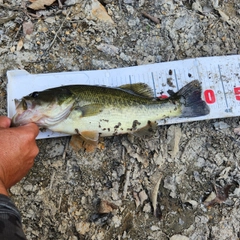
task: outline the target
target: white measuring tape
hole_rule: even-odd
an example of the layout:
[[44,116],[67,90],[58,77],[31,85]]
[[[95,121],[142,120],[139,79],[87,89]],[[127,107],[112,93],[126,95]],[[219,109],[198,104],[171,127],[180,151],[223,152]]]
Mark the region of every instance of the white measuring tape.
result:
[[[172,118],[159,121],[159,125],[202,120],[220,118],[240,116],[240,55],[234,55],[232,56],[210,57],[190,59],[170,62],[161,63],[132,67],[107,70],[82,71],[42,74],[30,74],[24,70],[7,71],[8,83],[7,89],[8,93],[8,116],[11,117],[15,114],[15,108],[14,99],[20,99],[24,96],[34,91],[39,91],[63,85],[82,84],[103,85],[116,87],[128,83],[132,83],[143,82],[151,86],[156,97],[168,97],[167,91],[171,90],[175,92],[185,85],[189,82],[196,79],[202,83],[202,96],[210,108],[210,114],[201,117],[193,118]],[[54,133],[48,131],[39,134],[38,138],[44,138],[61,136],[65,136],[64,134]]]

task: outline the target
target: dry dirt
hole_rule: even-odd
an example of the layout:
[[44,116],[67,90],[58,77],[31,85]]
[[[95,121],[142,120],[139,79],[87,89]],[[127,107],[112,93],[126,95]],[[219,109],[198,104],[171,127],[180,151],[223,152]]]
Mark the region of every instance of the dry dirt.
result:
[[[233,130],[239,126],[239,118],[229,118],[159,127],[155,135],[147,140],[129,136],[117,136],[104,139],[105,148],[92,153],[87,153],[83,151],[75,152],[68,145],[70,137],[40,140],[37,141],[40,151],[33,168],[24,179],[10,190],[12,198],[21,212],[24,229],[28,239],[67,239],[71,240],[84,239],[169,239],[173,240],[198,239],[240,239],[240,140]],[[26,1],[14,0],[0,0],[0,115],[6,115],[6,70],[24,69],[32,73],[39,73],[116,68],[198,57],[240,54],[240,0],[182,0],[102,0],[103,7],[91,12],[92,6],[98,1],[90,0],[66,0],[62,9],[57,4],[41,11],[33,11],[26,8]],[[207,198],[215,193],[213,198],[216,203],[208,207],[204,203]],[[143,11],[154,17],[154,21],[142,15]]]

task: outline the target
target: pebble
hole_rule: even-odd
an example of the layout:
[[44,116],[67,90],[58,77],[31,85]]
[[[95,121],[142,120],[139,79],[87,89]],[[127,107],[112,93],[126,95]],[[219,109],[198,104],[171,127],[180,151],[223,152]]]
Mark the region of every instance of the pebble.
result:
[[176,178],[173,174],[172,176],[169,176],[165,177],[164,182],[164,188],[171,190],[170,196],[173,198],[176,198],[177,197],[176,188],[177,190],[176,183]]
[[230,127],[228,124],[222,121],[218,122],[216,122],[213,124],[215,129],[218,130],[226,129]]
[[146,190],[142,190],[141,193],[140,191],[138,195],[140,200],[141,206],[144,202],[144,201],[148,199],[148,196],[145,191]]
[[157,226],[155,225],[154,225],[149,228],[153,231],[157,231],[161,229]]
[[114,217],[113,215],[112,222],[114,224],[115,228],[119,227],[121,224],[121,218],[123,217],[120,217],[116,215]]
[[97,49],[111,56],[114,56],[118,54],[119,52],[119,48],[115,46],[107,44],[101,44],[95,47],[97,48]]
[[82,222],[79,222],[75,223],[76,230],[79,234],[84,235],[90,230],[90,223],[81,221]]
[[150,203],[146,203],[148,204],[145,204],[143,208],[143,212],[147,213],[151,213],[152,212],[152,208]]
[[189,240],[189,238],[183,235],[175,234],[177,235],[173,235],[171,238],[170,236],[170,240]]
[[203,12],[202,7],[198,0],[194,1],[196,2],[193,2],[192,7],[193,10],[197,11],[202,13]]

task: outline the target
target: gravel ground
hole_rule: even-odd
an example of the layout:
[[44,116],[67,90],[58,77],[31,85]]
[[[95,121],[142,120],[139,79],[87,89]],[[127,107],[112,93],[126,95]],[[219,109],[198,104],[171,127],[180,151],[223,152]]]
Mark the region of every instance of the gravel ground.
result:
[[[38,140],[40,151],[32,170],[24,179],[10,190],[12,198],[21,212],[24,229],[28,239],[67,239],[71,240],[84,239],[168,239],[172,240],[201,239],[240,239],[240,140],[238,135],[234,134],[234,128],[239,126],[239,118],[229,118],[159,127],[154,136],[148,139],[141,139],[130,136],[117,136],[104,139],[104,149],[89,153],[83,151],[75,152],[69,145],[69,137],[52,139]],[[56,4],[38,12],[25,7],[28,1],[12,0],[0,0],[0,115],[6,115],[6,70],[24,69],[32,73],[37,73],[116,68],[198,57],[240,54],[240,0],[154,0],[104,0],[100,1],[90,0],[67,0],[62,9]]]

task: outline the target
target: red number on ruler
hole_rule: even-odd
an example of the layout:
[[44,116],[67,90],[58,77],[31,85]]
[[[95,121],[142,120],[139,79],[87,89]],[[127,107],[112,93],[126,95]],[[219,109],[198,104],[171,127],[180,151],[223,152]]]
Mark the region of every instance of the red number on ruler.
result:
[[240,101],[240,87],[234,87],[234,91],[236,100],[239,101]]
[[[204,91],[204,95],[205,99],[208,104],[212,104],[216,102],[215,94],[213,90],[209,89]],[[239,98],[240,96],[240,87],[239,89]]]

